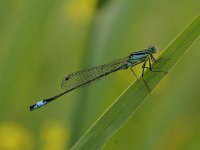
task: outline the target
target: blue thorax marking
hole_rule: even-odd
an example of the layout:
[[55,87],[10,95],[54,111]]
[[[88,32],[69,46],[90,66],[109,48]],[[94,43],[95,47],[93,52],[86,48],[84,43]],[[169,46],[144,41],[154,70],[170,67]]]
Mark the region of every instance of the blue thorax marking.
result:
[[143,59],[145,59],[147,56],[147,54],[141,54],[139,55],[133,55],[132,54],[131,59],[137,61]]
[[146,54],[147,52],[143,50],[143,51],[134,52],[133,55],[137,55]]
[[148,55],[145,51],[139,51],[141,52],[132,53],[134,54],[130,55],[130,57],[129,61],[127,65],[129,66],[127,67],[134,66],[136,64],[140,63],[141,62],[142,62],[147,59]]

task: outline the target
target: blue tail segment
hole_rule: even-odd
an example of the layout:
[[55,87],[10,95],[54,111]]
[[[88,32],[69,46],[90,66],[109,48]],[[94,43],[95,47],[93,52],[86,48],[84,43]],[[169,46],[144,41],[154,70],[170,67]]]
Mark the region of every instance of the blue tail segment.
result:
[[44,100],[40,101],[35,104],[30,106],[30,111],[34,110],[43,106],[47,104],[48,102]]

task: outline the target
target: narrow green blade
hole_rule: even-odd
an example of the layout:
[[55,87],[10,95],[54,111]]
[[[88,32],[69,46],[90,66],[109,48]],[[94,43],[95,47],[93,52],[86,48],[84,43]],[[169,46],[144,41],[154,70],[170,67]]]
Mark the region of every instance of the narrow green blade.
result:
[[[126,121],[137,109],[140,104],[142,104],[149,95],[148,90],[140,78],[135,82],[126,90],[122,93],[119,97],[104,113],[94,124],[82,137],[72,148],[73,150],[82,149],[89,150],[96,149],[101,149],[109,139]],[[192,44],[196,41],[200,34],[200,15],[199,15],[167,46],[163,52],[159,57],[162,61],[153,64],[154,70],[161,70],[169,72],[184,55]],[[145,80],[147,81],[148,85],[152,90],[158,85],[162,78],[168,74],[166,73],[153,73],[148,70],[145,73]]]

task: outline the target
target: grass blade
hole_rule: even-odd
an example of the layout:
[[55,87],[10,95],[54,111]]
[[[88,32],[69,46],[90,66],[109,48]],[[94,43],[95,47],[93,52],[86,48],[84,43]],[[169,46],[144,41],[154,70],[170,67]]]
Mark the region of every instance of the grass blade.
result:
[[[104,113],[94,124],[82,137],[72,148],[72,150],[83,149],[89,150],[92,149],[101,149],[109,139],[126,121],[137,109],[139,105],[141,105],[149,95],[148,90],[140,78],[135,82],[126,90],[122,93],[119,97]],[[153,64],[154,70],[163,70],[169,72],[183,56],[187,51],[190,46],[196,41],[200,34],[200,15],[199,15],[166,47],[162,54],[160,54],[159,58],[164,58],[163,61],[158,62]],[[145,80],[147,81],[148,85],[152,90],[158,85],[161,80],[167,73],[153,73],[148,70],[145,73]]]

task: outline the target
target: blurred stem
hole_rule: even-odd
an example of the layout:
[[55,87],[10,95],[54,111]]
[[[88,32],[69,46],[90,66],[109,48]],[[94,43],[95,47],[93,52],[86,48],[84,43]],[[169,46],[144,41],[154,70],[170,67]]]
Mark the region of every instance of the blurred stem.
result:
[[[84,132],[83,127],[85,124],[86,112],[88,104],[88,95],[89,91],[86,89],[85,88],[82,92],[80,91],[79,97],[76,102],[72,118],[71,129],[71,135],[69,143],[69,147],[72,147],[77,141],[85,131]],[[91,22],[88,33],[88,37],[86,41],[85,48],[83,55],[81,63],[81,65],[87,66],[90,64],[92,64],[92,57],[94,52],[92,48],[91,47],[91,42],[92,40],[95,36],[95,32],[94,32],[96,25],[96,20],[98,19],[98,15],[101,9],[108,1],[105,2],[104,0],[99,0],[97,3],[96,8],[95,15],[94,13],[92,20],[91,18]]]

